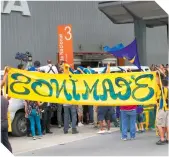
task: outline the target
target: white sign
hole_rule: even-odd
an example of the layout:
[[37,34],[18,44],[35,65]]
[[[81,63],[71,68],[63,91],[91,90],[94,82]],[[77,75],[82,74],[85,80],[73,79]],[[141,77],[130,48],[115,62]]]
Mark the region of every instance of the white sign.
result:
[[27,1],[19,1],[20,5],[15,5],[15,2],[17,1],[5,1],[6,2],[6,6],[3,0],[2,2],[1,0],[1,13],[8,14],[12,13],[11,12],[11,11],[20,12],[23,14],[21,15],[30,16],[31,16],[29,8]]

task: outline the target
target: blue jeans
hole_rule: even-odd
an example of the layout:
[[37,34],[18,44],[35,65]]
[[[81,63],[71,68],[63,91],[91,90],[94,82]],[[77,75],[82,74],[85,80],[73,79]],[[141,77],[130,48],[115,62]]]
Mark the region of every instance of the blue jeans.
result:
[[128,124],[130,125],[130,136],[131,138],[135,138],[136,130],[135,124],[136,122],[136,110],[126,111],[121,110],[121,115],[122,131],[122,138],[127,138]]
[[93,122],[94,120],[94,116],[93,118],[94,113],[93,106],[89,106],[89,118],[90,122]]
[[38,135],[42,135],[41,126],[40,120],[40,116],[36,113],[36,109],[32,109],[32,110],[28,118],[29,118],[30,122],[30,127],[32,135],[33,136],[35,136],[35,122],[37,127],[38,133]]
[[117,117],[115,109],[115,107],[112,107],[112,120],[115,121],[116,121]]
[[76,109],[77,111],[76,106],[72,105],[74,106],[71,105],[69,106],[64,106],[64,131],[68,131],[69,127],[70,118],[70,114],[71,114],[72,122],[72,129],[75,129],[76,128],[77,118],[77,113]]

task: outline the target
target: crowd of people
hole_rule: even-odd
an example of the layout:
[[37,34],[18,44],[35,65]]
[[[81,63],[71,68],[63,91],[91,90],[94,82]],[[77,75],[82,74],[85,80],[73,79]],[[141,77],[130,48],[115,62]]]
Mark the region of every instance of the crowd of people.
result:
[[[121,123],[121,139],[125,141],[128,140],[128,130],[130,133],[130,139],[133,140],[136,138],[136,133],[142,133],[146,131],[143,124],[144,118],[143,111],[144,113],[144,107],[141,105],[135,104],[128,106],[112,106],[92,106],[88,105],[80,106],[65,104],[55,104],[47,102],[37,102],[33,101],[23,100],[25,105],[25,116],[27,120],[27,136],[31,136],[35,140],[38,138],[42,138],[43,135],[48,134],[52,134],[51,129],[51,120],[52,116],[56,115],[58,128],[63,128],[63,133],[68,134],[69,129],[72,128],[72,134],[76,134],[79,133],[77,126],[82,126],[85,124],[92,124],[94,128],[99,128],[98,134],[111,133],[111,123],[112,121],[117,128]],[[157,97],[157,104],[159,105],[154,104],[154,113],[156,116],[156,123],[159,131],[160,139],[156,144],[161,145],[168,143],[168,130],[169,132],[168,125],[168,73],[169,69],[167,64],[166,66],[162,65],[157,66],[153,65],[151,67],[151,71],[157,71],[157,82],[161,82],[158,80],[162,80],[162,88],[160,88],[160,83],[157,83],[157,89],[156,93]],[[35,61],[33,65],[29,66],[26,70],[34,72],[38,72],[54,74],[63,73],[67,74],[71,73],[78,74],[92,74],[96,72],[89,67],[89,66],[85,68],[80,66],[75,70],[71,69],[69,65],[63,62],[59,65],[53,65],[51,60],[48,60],[46,66],[41,66],[40,61]],[[6,81],[8,72],[7,71],[1,83],[1,89]],[[109,63],[102,73],[110,73]],[[7,118],[6,115],[1,113],[1,121],[4,119],[6,125]],[[8,142],[2,143],[11,151],[13,150],[9,146]],[[24,69],[24,65],[19,64],[17,69]],[[4,102],[3,97],[1,91],[1,102]],[[164,93],[164,99],[160,96]],[[2,136],[4,136],[4,134],[1,135],[1,140],[3,140]],[[132,72],[130,68],[127,72]],[[156,115],[156,110],[160,111]],[[165,103],[167,105],[161,105]],[[2,107],[1,110],[2,113]]]
[[[113,113],[115,116],[115,108],[113,107],[97,107],[85,105],[86,106],[80,106],[64,104],[56,104],[44,102],[40,102],[40,104],[34,102],[34,103],[26,101],[25,102],[25,109],[26,117],[29,117],[27,121],[28,126],[27,127],[29,128],[26,136],[33,136],[33,139],[37,139],[35,137],[35,122],[31,121],[33,116],[39,116],[37,123],[38,122],[37,128],[39,128],[39,126],[41,124],[41,131],[38,129],[38,137],[40,138],[47,133],[52,133],[50,130],[50,125],[51,121],[52,111],[54,111],[57,116],[57,120],[58,128],[61,128],[63,125],[63,130],[64,134],[68,133],[69,128],[72,128],[72,134],[76,134],[78,133],[77,126],[81,126],[85,124],[93,124],[97,129],[98,125],[98,120],[100,123],[100,131],[97,133],[104,133],[105,131],[103,128],[105,124],[105,119],[108,123],[107,129],[107,132],[110,132],[110,122],[113,118]],[[52,64],[51,60],[48,60],[46,66],[40,66],[40,62],[36,61],[34,62],[34,66],[29,67],[27,71],[37,71],[47,73],[51,73],[55,74],[62,73],[72,73],[76,74],[87,73],[95,73],[90,67],[84,68],[80,66],[78,67],[76,71],[72,71],[74,70],[69,67],[69,65],[62,63],[62,65],[58,66],[52,65]],[[115,126],[119,126],[116,118],[114,118]],[[35,115],[35,111],[39,115]],[[40,118],[41,116],[41,122],[40,124]],[[33,119],[37,120],[37,117]],[[30,123],[30,128],[29,125],[29,121]],[[31,131],[31,135],[30,134]]]

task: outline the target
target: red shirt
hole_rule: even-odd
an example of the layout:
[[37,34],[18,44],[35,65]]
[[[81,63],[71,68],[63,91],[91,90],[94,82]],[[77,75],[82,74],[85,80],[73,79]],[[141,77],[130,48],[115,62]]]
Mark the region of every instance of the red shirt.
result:
[[120,110],[124,110],[128,111],[133,110],[137,108],[137,105],[132,105],[128,106],[120,106]]

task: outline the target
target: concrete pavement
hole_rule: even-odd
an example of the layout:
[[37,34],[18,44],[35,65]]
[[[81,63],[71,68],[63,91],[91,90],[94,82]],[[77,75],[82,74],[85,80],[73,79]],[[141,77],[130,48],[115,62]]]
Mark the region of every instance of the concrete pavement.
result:
[[[57,126],[51,128],[51,132],[52,130],[53,134],[46,134],[42,139],[38,139],[34,141],[31,137],[9,137],[10,142],[12,146],[14,155],[21,154],[19,153],[24,153],[30,151],[39,150],[44,148],[48,148],[54,146],[60,145],[64,145],[65,143],[69,143],[74,141],[78,141],[84,139],[90,138],[98,135],[97,134],[96,132],[99,130],[93,128],[93,125],[88,125],[86,126],[78,127],[79,133],[80,134],[73,134],[71,133],[71,129],[69,130],[69,134],[63,134],[63,128],[59,129],[55,127]],[[111,128],[112,132],[119,130],[119,128]]]
[[16,154],[14,155],[25,156],[90,156],[122,156],[167,156],[168,154],[168,145],[157,146],[155,143],[158,139],[155,134],[155,132],[147,132],[142,134],[138,134],[136,140],[130,141],[131,140],[126,141],[122,141],[120,138],[120,134],[119,130],[114,132],[110,134],[100,135],[93,133],[93,136],[89,138],[85,138],[88,137],[82,135],[83,139],[75,140],[73,141],[75,142],[65,142],[65,144],[62,144],[51,146],[44,148],[30,151],[22,153]]

